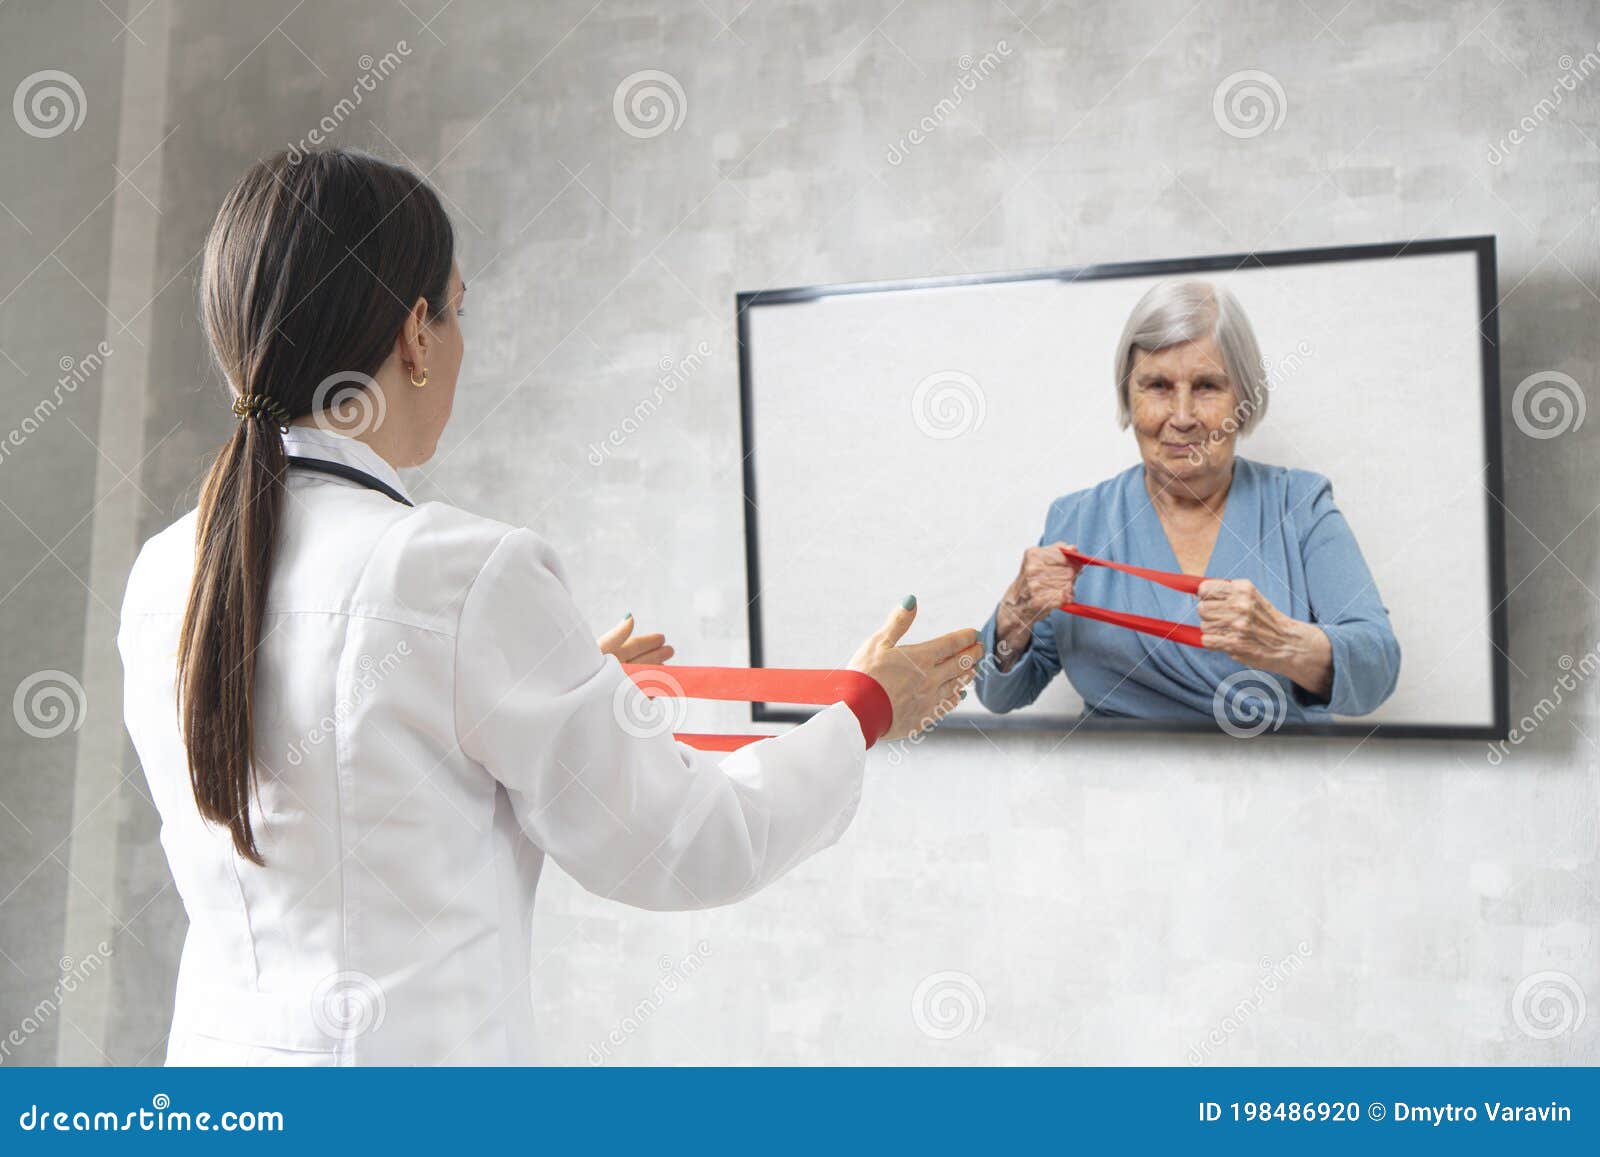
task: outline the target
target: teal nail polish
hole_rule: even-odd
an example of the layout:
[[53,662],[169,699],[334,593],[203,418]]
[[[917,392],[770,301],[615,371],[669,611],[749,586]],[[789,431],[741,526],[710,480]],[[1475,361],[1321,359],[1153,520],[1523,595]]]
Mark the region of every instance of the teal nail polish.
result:
[[915,609],[917,602],[915,595],[907,595],[901,602],[902,609],[910,610]]
[[630,619],[633,617],[631,611],[625,613],[624,619]]

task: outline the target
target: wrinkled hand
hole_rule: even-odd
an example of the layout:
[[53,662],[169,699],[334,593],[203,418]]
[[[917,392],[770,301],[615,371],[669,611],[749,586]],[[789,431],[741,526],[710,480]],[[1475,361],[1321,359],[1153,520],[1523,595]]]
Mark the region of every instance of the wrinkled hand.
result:
[[1275,608],[1267,598],[1258,591],[1250,580],[1207,579],[1200,584],[1198,591],[1198,609],[1203,645],[1210,649],[1222,651],[1247,666],[1260,666],[1282,656],[1290,644],[1289,619]]
[[630,614],[611,630],[599,638],[598,645],[602,653],[616,656],[621,663],[663,664],[675,653],[673,648],[665,642],[664,634],[657,633],[633,636],[634,620]]
[[1298,621],[1278,610],[1249,580],[1206,579],[1198,586],[1198,614],[1204,647],[1223,652],[1245,666],[1284,675],[1315,694],[1326,695],[1332,683],[1332,651],[1326,634],[1314,625]]
[[1003,598],[996,614],[996,660],[1001,670],[1009,669],[1030,643],[1032,626],[1063,605],[1073,601],[1075,580],[1082,568],[1064,557],[1060,548],[1075,549],[1072,545],[1058,542],[1044,547],[1031,547],[1025,550],[1018,574]]

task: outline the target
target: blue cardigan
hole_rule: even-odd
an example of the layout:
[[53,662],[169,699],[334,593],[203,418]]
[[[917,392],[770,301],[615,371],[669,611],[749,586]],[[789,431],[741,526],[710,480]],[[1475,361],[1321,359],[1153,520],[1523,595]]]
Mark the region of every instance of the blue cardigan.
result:
[[[1349,526],[1333,500],[1331,482],[1320,474],[1237,459],[1207,576],[1249,579],[1280,612],[1325,630],[1332,646],[1333,680],[1330,697],[1321,701],[1281,676],[1268,676],[1281,687],[1281,721],[1315,722],[1370,713],[1394,692],[1400,664],[1400,649],[1374,581]],[[975,683],[979,700],[993,712],[1006,712],[1031,703],[1061,669],[1094,715],[1194,721],[1215,719],[1214,696],[1227,677],[1246,668],[1219,651],[1201,649],[1055,611],[1035,623],[1028,652],[1005,674],[985,660]],[[1039,546],[1061,541],[1095,556],[1165,571],[1181,570],[1148,493],[1142,463],[1098,485],[1058,499],[1051,505]],[[1198,623],[1195,597],[1107,568],[1090,566],[1077,575],[1075,600],[1185,623]],[[997,607],[982,631],[987,656],[994,653]]]

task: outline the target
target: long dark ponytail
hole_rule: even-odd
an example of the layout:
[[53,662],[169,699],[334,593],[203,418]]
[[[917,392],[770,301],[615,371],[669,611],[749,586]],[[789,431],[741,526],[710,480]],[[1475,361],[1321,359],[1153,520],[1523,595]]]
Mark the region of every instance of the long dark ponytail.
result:
[[324,384],[333,378],[340,394],[384,364],[414,303],[422,297],[432,318],[446,308],[454,248],[453,230],[436,194],[417,173],[368,154],[335,148],[313,153],[283,152],[252,166],[227,195],[207,239],[201,281],[201,315],[214,357],[244,416],[206,474],[198,506],[195,568],[180,637],[177,672],[178,706],[194,794],[201,815],[229,828],[238,854],[262,865],[248,813],[253,785],[253,681],[287,467],[281,425],[335,401]]

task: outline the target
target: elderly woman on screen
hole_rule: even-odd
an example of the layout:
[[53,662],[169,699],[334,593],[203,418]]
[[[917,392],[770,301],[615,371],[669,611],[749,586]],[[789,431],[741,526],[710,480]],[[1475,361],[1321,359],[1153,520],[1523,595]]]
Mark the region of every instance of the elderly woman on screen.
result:
[[[1121,424],[1133,428],[1143,462],[1091,488],[1063,496],[1051,505],[1038,546],[1025,550],[1020,570],[982,632],[987,654],[975,686],[981,703],[1001,713],[1029,704],[1062,669],[1094,716],[1220,722],[1216,697],[1230,676],[1250,668],[1280,686],[1274,722],[1317,722],[1372,712],[1395,690],[1400,649],[1373,579],[1326,478],[1310,471],[1267,465],[1236,456],[1235,440],[1263,420],[1269,388],[1255,336],[1236,299],[1224,288],[1202,280],[1158,283],[1136,304],[1117,346],[1116,376]],[[1201,648],[1059,611],[1073,601],[1200,627]],[[1194,596],[1103,567],[1070,563],[1059,548],[1068,544],[1088,555],[1155,570],[1209,576]]]

